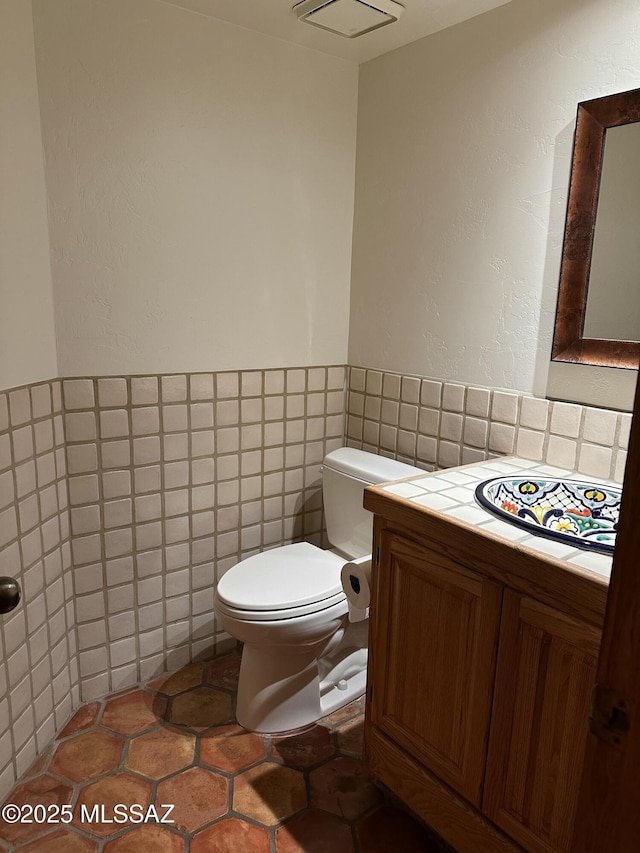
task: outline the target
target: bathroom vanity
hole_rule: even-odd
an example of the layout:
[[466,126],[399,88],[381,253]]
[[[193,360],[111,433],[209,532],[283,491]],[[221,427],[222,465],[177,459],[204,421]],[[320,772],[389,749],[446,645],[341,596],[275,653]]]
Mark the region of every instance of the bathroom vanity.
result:
[[374,562],[365,735],[366,760],[372,772],[460,853],[564,853],[569,850],[574,819],[612,557],[535,536],[495,518],[474,502],[475,487],[482,481],[501,474],[548,474],[552,469],[525,460],[507,459],[441,471],[400,483],[371,487],[365,491],[365,507],[374,513]]

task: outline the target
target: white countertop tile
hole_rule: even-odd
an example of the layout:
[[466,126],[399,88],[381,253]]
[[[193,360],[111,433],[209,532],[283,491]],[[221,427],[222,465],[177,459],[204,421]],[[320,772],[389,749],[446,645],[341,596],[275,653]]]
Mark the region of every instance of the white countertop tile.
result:
[[[517,476],[520,471],[528,476],[560,477],[584,480],[591,479],[580,474],[529,460],[522,460],[516,457],[509,457],[499,461],[494,459],[457,469],[444,469],[404,482],[381,487],[383,491],[405,498],[411,502],[435,511],[441,511],[444,516],[455,518],[506,540],[570,563],[605,577],[610,575],[612,559],[610,555],[582,550],[573,543],[560,541],[537,535],[517,525],[510,524],[498,518],[476,502],[475,489],[478,484],[499,475],[510,475]],[[598,483],[620,486],[612,481],[598,479]]]
[[425,489],[407,482],[402,482],[394,485],[387,486],[385,490],[400,497],[409,498],[419,496],[425,494]]
[[[508,524],[497,519],[493,519],[481,525],[482,530],[486,531],[505,539],[513,542],[522,540],[526,538],[530,538],[529,534],[525,530],[514,525]],[[490,517],[488,512],[485,511],[485,517]]]
[[612,565],[612,558],[607,555],[595,552],[589,552],[583,551],[572,557],[568,561],[568,562],[608,578],[610,577]]
[[487,514],[485,510],[475,505],[464,505],[453,508],[445,509],[442,513],[449,517],[453,517],[473,525],[482,525],[486,520]]
[[412,499],[414,503],[433,509],[439,510],[451,507],[459,506],[458,502],[452,499],[448,498],[441,494],[428,494]]

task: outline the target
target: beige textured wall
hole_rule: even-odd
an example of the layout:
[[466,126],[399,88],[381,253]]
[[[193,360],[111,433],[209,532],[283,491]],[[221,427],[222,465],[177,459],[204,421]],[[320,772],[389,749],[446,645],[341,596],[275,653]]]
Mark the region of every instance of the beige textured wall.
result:
[[[546,394],[575,113],[579,101],[638,86],[640,26],[635,0],[565,0],[519,0],[365,64],[361,69],[358,123],[358,138],[349,363],[482,386]],[[598,405],[612,405],[600,395]],[[606,386],[615,371],[607,371]]]
[[345,362],[347,345],[355,157],[357,65],[152,0],[68,0],[64,3],[34,0],[34,16],[51,228],[60,374],[64,376],[259,368]]
[[31,3],[24,0],[4,0],[0,6],[0,389],[51,378],[57,375],[45,185],[34,53]]

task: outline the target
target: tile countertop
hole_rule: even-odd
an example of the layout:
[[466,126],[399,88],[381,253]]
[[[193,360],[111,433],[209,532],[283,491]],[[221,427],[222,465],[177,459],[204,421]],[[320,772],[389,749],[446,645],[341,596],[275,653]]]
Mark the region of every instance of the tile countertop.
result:
[[[457,468],[444,469],[412,479],[380,486],[379,490],[455,519],[541,554],[563,561],[607,579],[611,575],[612,556],[578,548],[570,543],[565,543],[529,533],[520,527],[502,521],[478,504],[475,499],[475,488],[481,482],[496,476],[518,475],[571,478],[584,481],[591,479],[582,474],[515,457],[506,457]],[[613,485],[620,488],[620,484],[596,478],[594,484]]]

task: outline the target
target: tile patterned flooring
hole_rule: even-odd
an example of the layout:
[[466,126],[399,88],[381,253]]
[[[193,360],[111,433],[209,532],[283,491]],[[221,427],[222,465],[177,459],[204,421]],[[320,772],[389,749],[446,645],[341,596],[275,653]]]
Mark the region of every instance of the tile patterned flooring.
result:
[[[70,824],[7,823],[0,818],[0,850],[24,853],[390,853],[437,853],[445,849],[404,811],[391,804],[362,764],[363,703],[360,699],[305,730],[282,736],[263,736],[247,732],[234,722],[235,700],[240,654],[235,651],[213,661],[189,666],[173,674],[82,707],[8,797],[6,802],[33,807],[33,819],[60,813],[58,807],[69,806]],[[172,825],[163,824],[164,804],[173,804]],[[115,803],[126,808],[114,811]],[[158,821],[149,806],[155,806]]]

